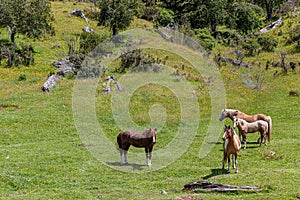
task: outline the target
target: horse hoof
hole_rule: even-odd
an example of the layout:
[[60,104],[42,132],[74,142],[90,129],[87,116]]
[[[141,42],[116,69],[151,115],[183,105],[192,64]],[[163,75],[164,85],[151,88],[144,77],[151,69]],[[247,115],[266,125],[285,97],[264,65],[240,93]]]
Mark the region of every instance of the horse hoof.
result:
[[230,174],[230,171],[227,171],[228,174]]

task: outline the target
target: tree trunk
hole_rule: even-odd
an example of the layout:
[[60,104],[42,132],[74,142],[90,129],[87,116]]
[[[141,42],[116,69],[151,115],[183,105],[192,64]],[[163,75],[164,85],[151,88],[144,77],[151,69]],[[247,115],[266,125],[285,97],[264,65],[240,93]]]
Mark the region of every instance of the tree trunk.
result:
[[273,4],[272,0],[266,1],[268,0],[265,0],[265,4],[267,13],[267,20],[270,21],[272,20],[272,14],[273,8]]
[[10,39],[13,46],[15,43],[15,38],[16,32],[12,30],[10,34]]
[[113,36],[117,35],[117,28],[116,24],[113,24],[112,28]]

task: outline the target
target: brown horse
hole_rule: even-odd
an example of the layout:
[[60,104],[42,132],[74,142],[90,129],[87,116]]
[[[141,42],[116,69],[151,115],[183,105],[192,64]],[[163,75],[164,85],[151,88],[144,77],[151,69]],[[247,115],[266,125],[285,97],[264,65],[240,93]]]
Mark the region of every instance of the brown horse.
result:
[[153,147],[156,142],[156,129],[150,128],[150,129],[143,132],[138,132],[133,130],[129,130],[119,133],[117,137],[117,142],[119,147],[120,155],[120,164],[123,165],[123,161],[122,156],[124,153],[124,160],[127,165],[128,163],[127,156],[127,152],[129,148],[131,145],[140,148],[145,148],[146,157],[147,161],[146,164],[151,167],[151,163],[152,151]]
[[268,133],[267,135],[268,129],[268,123],[262,120],[258,120],[254,122],[250,123],[249,123],[245,120],[237,118],[235,118],[234,121],[234,128],[237,127],[238,127],[240,135],[242,135],[244,143],[244,149],[246,149],[246,134],[251,133],[260,132],[260,145],[262,144],[262,140],[264,139],[264,143],[266,146],[266,137],[270,138],[269,137]]
[[267,122],[268,124],[268,130],[267,134],[268,138],[268,142],[270,142],[270,137],[272,129],[272,120],[270,116],[267,116],[263,114],[248,115],[238,110],[232,109],[223,109],[220,116],[219,120],[221,121],[227,117],[234,121],[234,118],[238,118],[246,120],[248,122],[254,122],[258,120],[262,120]]
[[224,169],[224,165],[227,158],[228,162],[228,171],[226,172],[230,173],[230,156],[232,153],[232,156],[233,168],[236,169],[236,173],[238,173],[237,161],[238,153],[241,148],[241,143],[238,136],[237,135],[233,129],[229,126],[227,126],[225,125],[223,137],[222,138],[224,142],[223,146],[224,152],[224,154],[222,164],[222,169]]

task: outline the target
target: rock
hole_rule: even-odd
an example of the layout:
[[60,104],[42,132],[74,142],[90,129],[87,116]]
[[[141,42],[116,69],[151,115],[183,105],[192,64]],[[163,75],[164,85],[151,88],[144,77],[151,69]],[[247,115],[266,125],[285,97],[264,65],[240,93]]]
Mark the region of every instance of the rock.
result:
[[164,189],[163,191],[162,189],[161,194],[166,195],[167,195],[167,193]]

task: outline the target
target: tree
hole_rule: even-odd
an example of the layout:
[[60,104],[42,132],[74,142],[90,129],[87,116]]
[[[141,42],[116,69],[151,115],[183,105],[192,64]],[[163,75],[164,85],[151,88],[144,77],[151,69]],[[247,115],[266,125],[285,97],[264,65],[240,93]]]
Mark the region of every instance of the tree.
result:
[[135,5],[135,1],[125,0],[101,0],[99,4],[100,11],[99,18],[99,25],[101,25],[108,26],[112,31],[112,35],[117,35],[118,31],[127,28],[130,24],[133,19],[133,13]]
[[273,20],[272,19],[273,12],[275,7],[278,6],[284,2],[286,0],[255,0],[254,3],[259,5],[265,9],[267,13],[267,20],[269,21]]
[[23,34],[29,37],[38,37],[44,34],[49,33],[54,34],[54,29],[50,22],[54,19],[51,13],[51,6],[49,0],[13,0],[15,1],[7,0],[0,0],[0,26],[8,28],[10,35],[10,39],[13,46],[15,42],[15,35],[18,33]]
[[239,3],[235,9],[234,15],[235,21],[235,28],[240,31],[244,33],[247,33],[252,31],[260,27],[263,23],[261,19],[262,15],[262,9],[258,6],[252,4],[244,3]]

